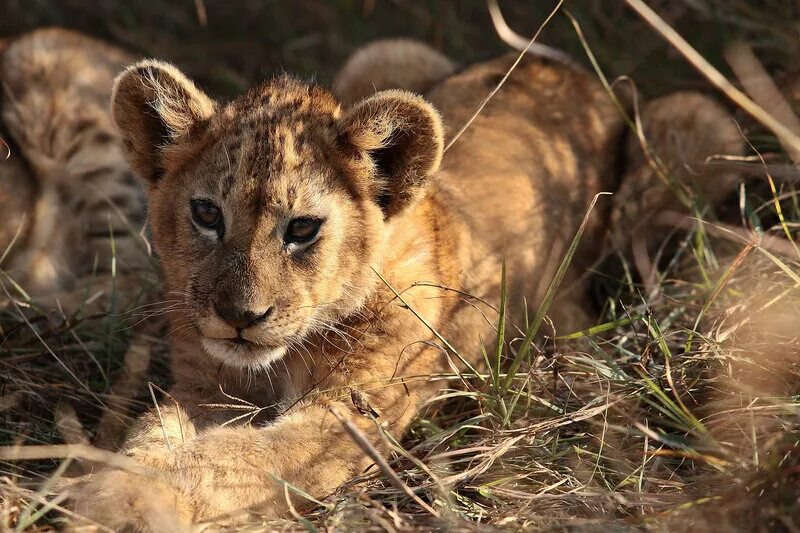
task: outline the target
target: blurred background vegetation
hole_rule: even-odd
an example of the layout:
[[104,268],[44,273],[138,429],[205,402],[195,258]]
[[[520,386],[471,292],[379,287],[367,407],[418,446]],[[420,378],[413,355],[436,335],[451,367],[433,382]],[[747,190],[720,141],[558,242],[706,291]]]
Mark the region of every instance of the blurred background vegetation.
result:
[[[349,54],[363,43],[379,38],[402,36],[424,40],[464,64],[490,57],[506,49],[493,30],[485,3],[480,0],[115,0],[1,0],[0,5],[0,35],[12,35],[41,26],[58,25],[72,28],[107,40],[143,56],[153,56],[174,61],[218,96],[232,95],[254,82],[283,70],[328,82]],[[751,43],[769,68],[780,70],[795,63],[800,45],[798,26],[800,3],[794,0],[650,0],[650,4],[713,63],[723,68],[722,50],[727,43],[742,37]],[[646,95],[653,96],[683,88],[705,86],[697,74],[625,6],[622,0],[566,0],[564,7],[577,17],[596,56],[611,75],[632,75]],[[553,7],[556,0],[501,0],[500,5],[511,27],[522,35],[532,35]],[[561,13],[547,28],[540,39],[585,60],[585,54],[568,18]]]

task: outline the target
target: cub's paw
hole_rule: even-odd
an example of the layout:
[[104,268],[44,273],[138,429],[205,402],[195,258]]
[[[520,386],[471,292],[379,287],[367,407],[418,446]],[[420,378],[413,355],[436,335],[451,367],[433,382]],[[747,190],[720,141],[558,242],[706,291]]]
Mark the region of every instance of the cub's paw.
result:
[[189,531],[193,513],[187,499],[183,494],[155,478],[116,469],[102,470],[67,488],[71,510],[91,523],[101,524],[116,531],[155,532],[174,532]]
[[175,452],[170,450],[165,447],[128,447],[123,450],[120,453],[134,460],[137,464],[158,472],[165,472],[170,470],[175,464]]
[[[686,212],[687,208],[681,197],[694,197],[713,206],[735,191],[740,175],[724,166],[715,165],[711,162],[715,156],[738,156],[744,153],[744,141],[737,124],[727,110],[711,98],[700,93],[683,91],[659,98],[645,104],[640,117],[645,144],[636,134],[629,137],[626,159],[626,171],[615,198],[611,216],[611,235],[618,246],[628,242],[635,233],[647,229],[653,230],[653,217],[664,211]],[[660,245],[668,230],[657,230],[650,235],[654,246]]]

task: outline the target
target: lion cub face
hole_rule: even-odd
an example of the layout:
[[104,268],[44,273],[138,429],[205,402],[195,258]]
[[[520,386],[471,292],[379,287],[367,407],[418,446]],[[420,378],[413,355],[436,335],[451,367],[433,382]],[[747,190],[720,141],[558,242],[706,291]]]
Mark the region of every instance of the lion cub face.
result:
[[253,89],[224,107],[216,104],[173,66],[148,60],[131,66],[116,81],[112,107],[113,118],[122,132],[130,166],[148,185],[149,219],[172,301],[178,297],[175,327],[197,334],[206,353],[232,366],[268,365],[309,334],[357,311],[374,288],[390,220],[409,208],[422,195],[426,178],[439,167],[443,141],[441,123],[433,107],[414,95],[397,91],[380,92],[344,113],[329,91],[283,77]]

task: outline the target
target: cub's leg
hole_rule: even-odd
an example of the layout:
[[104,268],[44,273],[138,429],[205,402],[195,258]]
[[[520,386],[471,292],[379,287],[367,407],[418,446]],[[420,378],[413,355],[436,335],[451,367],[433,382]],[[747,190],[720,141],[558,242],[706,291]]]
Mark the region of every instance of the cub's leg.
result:
[[[284,514],[292,500],[295,507],[302,507],[303,501],[284,488],[283,480],[296,487],[302,487],[319,496],[329,493],[365,466],[363,454],[342,430],[341,424],[321,406],[311,406],[264,429],[219,427],[204,434],[165,457],[169,459],[148,473],[135,473],[109,469],[101,470],[70,492],[75,502],[74,510],[83,516],[117,530],[132,527],[145,531],[168,531],[178,523],[185,525],[206,519],[225,522],[240,522],[252,511],[275,517]],[[159,432],[159,424],[153,421],[150,431]],[[370,429],[365,421],[359,423],[366,432]],[[158,501],[149,498],[154,492],[160,496]]]
[[[200,434],[163,456],[165,461],[160,464],[149,464],[152,470],[144,474],[110,470],[102,471],[74,490],[75,510],[90,518],[116,529],[132,525],[147,531],[168,531],[178,521],[184,524],[207,520],[240,523],[251,513],[273,517],[285,516],[291,508],[302,510],[310,504],[294,490],[300,490],[317,498],[324,498],[347,480],[363,472],[372,461],[344,427],[346,423],[376,448],[384,452],[375,422],[358,411],[351,401],[341,397],[300,404],[266,427],[216,427]],[[395,384],[370,395],[370,402],[387,420],[389,433],[400,436],[416,414],[420,400],[431,395],[431,384],[408,385]],[[157,442],[161,424],[157,416],[150,416],[141,422],[142,436],[149,435]],[[422,355],[416,362],[430,368],[444,370],[438,354]],[[113,513],[102,501],[115,502],[126,509]],[[154,510],[151,495],[154,491],[160,495],[161,504]]]
[[709,97],[696,92],[678,92],[649,102],[642,111],[641,118],[643,140],[636,135],[630,135],[627,150],[627,169],[619,190],[615,196],[611,219],[611,237],[616,246],[626,248],[630,245],[638,269],[646,283],[654,272],[650,257],[657,250],[669,233],[670,228],[658,223],[657,217],[666,211],[688,213],[687,202],[699,201],[698,207],[716,204],[732,192],[739,177],[736,173],[716,168],[707,161],[715,155],[742,155],[744,147],[744,139],[732,116],[718,103]]

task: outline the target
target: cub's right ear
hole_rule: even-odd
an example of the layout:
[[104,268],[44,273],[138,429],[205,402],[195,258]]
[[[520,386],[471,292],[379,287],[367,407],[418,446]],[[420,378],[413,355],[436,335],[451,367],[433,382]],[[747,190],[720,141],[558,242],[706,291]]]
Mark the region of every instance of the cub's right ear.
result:
[[145,60],[133,64],[116,78],[112,95],[112,118],[121,132],[129,161],[134,172],[151,184],[159,180],[168,169],[170,149],[184,142],[213,115],[216,107],[216,103],[196,87],[193,82],[172,65],[154,60]]

